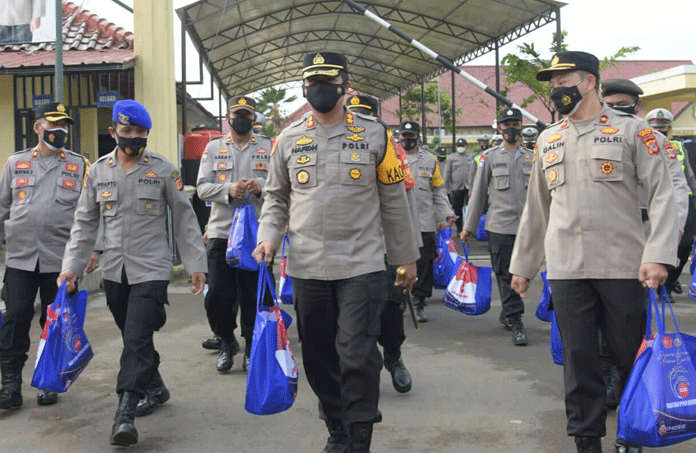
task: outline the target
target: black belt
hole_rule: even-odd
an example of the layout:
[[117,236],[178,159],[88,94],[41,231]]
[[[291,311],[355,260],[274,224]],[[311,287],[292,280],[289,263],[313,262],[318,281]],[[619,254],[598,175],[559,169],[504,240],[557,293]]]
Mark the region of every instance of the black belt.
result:
[[649,210],[641,208],[641,213],[642,221],[644,222],[649,220],[648,211]]

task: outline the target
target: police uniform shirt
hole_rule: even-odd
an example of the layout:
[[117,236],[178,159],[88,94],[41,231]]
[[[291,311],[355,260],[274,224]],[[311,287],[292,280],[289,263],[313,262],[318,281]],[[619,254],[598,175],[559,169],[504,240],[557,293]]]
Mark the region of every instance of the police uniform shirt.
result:
[[388,263],[403,264],[415,262],[419,257],[415,234],[409,216],[403,172],[386,127],[373,118],[352,112],[345,112],[345,121],[325,128],[316,123],[311,113],[284,130],[275,142],[265,188],[266,194],[259,223],[258,242],[269,241],[279,247],[285,226],[289,224],[289,234],[292,252],[288,257],[287,273],[293,277],[305,279],[333,280],[353,277],[385,269],[384,254],[386,248]]
[[475,164],[473,156],[467,153],[461,154],[456,152],[451,154],[450,154],[445,164],[444,178],[446,187],[448,191],[459,190],[469,190],[472,184],[473,178],[470,173]]
[[474,179],[468,212],[463,227],[465,231],[476,232],[487,197],[489,202],[484,229],[499,234],[516,235],[525,202],[533,158],[533,152],[520,146],[515,150],[509,150],[503,146],[497,146],[485,151],[482,155]]
[[244,200],[234,199],[229,196],[230,185],[242,179],[255,179],[260,185],[262,192],[258,195],[251,194],[248,201],[254,205],[256,217],[259,217],[264,195],[263,190],[268,173],[268,167],[272,146],[270,138],[252,133],[248,141],[240,148],[234,141],[230,132],[225,136],[219,137],[209,142],[201,158],[197,182],[197,193],[201,200],[213,202],[208,225],[208,238],[228,238],[235,209],[243,205]]
[[63,269],[69,269],[80,277],[88,261],[91,248],[94,243],[101,216],[104,224],[102,266],[104,279],[120,283],[122,270],[125,266],[129,284],[136,284],[156,280],[170,280],[172,267],[167,238],[167,205],[170,209],[175,238],[182,260],[189,274],[207,271],[207,260],[199,225],[189,199],[183,189],[183,183],[174,165],[160,155],[146,149],[137,163],[126,173],[116,158],[116,150],[102,157],[89,170],[79,202],[63,262]]
[[[665,161],[658,155],[661,151],[653,132],[645,121],[603,106],[600,115],[588,121],[572,122],[566,119],[551,126],[541,133],[537,143],[536,157],[531,176],[527,201],[513,252],[510,272],[531,279],[537,274],[545,255],[549,279],[637,279],[641,263],[676,264],[678,230],[673,200],[674,192]],[[652,230],[646,244],[638,199],[638,183],[644,184],[648,194]]]
[[63,255],[83,183],[85,173],[89,167],[89,161],[81,155],[64,150],[55,155],[46,156],[41,154],[37,147],[19,152],[9,157],[0,180],[0,241],[6,240],[6,266],[27,271],[35,271],[38,259],[40,273],[60,272]]
[[430,152],[421,148],[415,153],[411,154],[407,154],[410,168],[416,183],[416,197],[419,216],[420,232],[432,232],[436,231],[436,222],[445,220],[447,216],[454,214],[448,200],[445,185],[435,158]]

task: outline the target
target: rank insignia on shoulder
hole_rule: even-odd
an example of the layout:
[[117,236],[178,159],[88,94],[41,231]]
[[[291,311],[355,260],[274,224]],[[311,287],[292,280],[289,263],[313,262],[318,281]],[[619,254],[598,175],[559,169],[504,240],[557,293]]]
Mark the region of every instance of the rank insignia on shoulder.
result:
[[307,119],[306,127],[309,128],[313,128],[315,124],[315,121],[313,115],[309,115]]
[[569,123],[569,121],[566,117],[561,124],[560,127],[560,129],[564,129],[568,127]]
[[158,175],[151,170],[144,174],[149,178],[156,178],[157,176]]
[[609,119],[608,116],[609,115],[604,114],[602,115],[601,115],[599,120],[599,124],[607,124]]
[[255,137],[253,135],[250,139],[251,144],[252,143],[256,143],[257,141]]
[[231,134],[228,134],[226,138],[226,143],[231,143],[232,141],[232,139]]
[[148,164],[150,160],[149,156],[144,156],[143,158],[143,162],[144,164]]
[[110,166],[113,165],[114,161],[113,157],[110,157],[108,160],[107,164]]
[[348,130],[355,133],[360,133],[365,131],[365,128],[363,127],[347,126]]
[[218,176],[218,180],[221,182],[222,182],[226,181],[227,177],[224,173],[220,173]]
[[267,171],[267,166],[265,162],[257,162],[255,166],[255,168],[256,170]]
[[613,172],[614,168],[613,164],[610,162],[603,162],[601,166],[601,170],[603,174],[610,174]]
[[297,146],[298,145],[306,145],[314,142],[314,139],[313,139],[309,137],[305,136],[296,141]]
[[355,180],[359,179],[361,176],[361,172],[359,169],[355,168],[351,169],[349,174],[352,179]]
[[268,151],[267,150],[266,148],[260,148],[255,151],[259,154],[264,154]]
[[355,133],[354,134],[346,137],[348,139],[355,142],[365,140],[365,138]]
[[346,115],[346,123],[349,125],[353,125],[354,123],[354,117],[353,113],[348,112]]
[[299,164],[305,164],[311,161],[311,159],[310,157],[306,155],[302,155],[295,161]]
[[548,143],[553,143],[559,140],[563,137],[561,134],[555,133],[549,138]]
[[31,157],[34,158],[38,158],[39,155],[38,150],[35,149],[33,152]]
[[358,162],[360,161],[360,157],[361,157],[359,153],[352,153],[350,157],[351,161]]
[[548,178],[550,182],[554,182],[557,180],[558,176],[557,172],[555,169],[551,169],[547,174]]
[[548,163],[552,163],[557,160],[558,156],[559,157],[557,153],[553,152],[546,156],[545,161]]
[[607,125],[607,127],[605,128],[600,130],[600,131],[602,134],[611,135],[615,134],[620,130]]
[[59,154],[59,158],[62,160],[65,160],[66,159],[66,155],[65,152],[61,151]]
[[305,183],[309,182],[310,176],[308,172],[303,170],[299,172],[298,172],[296,176],[298,183],[303,184],[307,184]]
[[111,196],[112,196],[112,192],[106,191],[102,192],[101,192],[100,196],[103,198],[107,198]]

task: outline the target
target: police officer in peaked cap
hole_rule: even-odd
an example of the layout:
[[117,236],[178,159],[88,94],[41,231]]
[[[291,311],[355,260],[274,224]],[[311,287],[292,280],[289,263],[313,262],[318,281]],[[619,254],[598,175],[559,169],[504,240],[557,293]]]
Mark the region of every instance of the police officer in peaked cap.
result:
[[444,178],[447,191],[451,193],[452,197],[452,207],[457,218],[455,223],[459,232],[461,232],[463,219],[462,216],[463,208],[468,202],[468,195],[472,186],[476,163],[475,163],[473,155],[467,152],[468,142],[463,138],[459,138],[456,143],[455,152],[450,155],[444,166]]

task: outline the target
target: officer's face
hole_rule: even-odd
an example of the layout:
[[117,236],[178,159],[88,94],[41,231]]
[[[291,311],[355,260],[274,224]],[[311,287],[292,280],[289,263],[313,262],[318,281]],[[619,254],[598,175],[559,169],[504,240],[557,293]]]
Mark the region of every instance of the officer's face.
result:
[[634,105],[636,103],[637,99],[632,95],[624,93],[619,93],[607,96],[604,96],[602,99],[605,104],[611,108],[618,107],[626,107]]
[[503,123],[498,124],[498,132],[502,132],[502,129],[511,128],[515,128],[520,129],[522,125],[522,123],[520,120],[510,119],[502,122]]
[[45,118],[41,118],[35,122],[34,126],[34,130],[37,135],[41,137],[43,136],[43,131],[53,129],[59,128],[68,129],[69,123],[65,120],[54,121],[50,121]]
[[[577,71],[555,71],[552,75],[550,81],[550,88],[563,87],[568,87],[576,85],[581,82],[582,79],[580,75]],[[580,90],[581,92],[584,90]]]
[[[319,82],[327,82],[333,84],[339,85],[343,83],[343,79],[340,75],[333,77],[325,75],[314,75],[304,79],[304,86],[311,86]],[[347,86],[349,86],[349,82],[346,81]]]
[[248,118],[254,121],[256,117],[255,113],[252,112],[246,109],[240,109],[236,111],[229,114],[229,116],[228,120],[233,120],[234,118],[238,118],[243,117]]
[[136,137],[144,138],[148,136],[148,130],[138,125],[129,125],[117,124],[115,130],[112,126],[109,129],[112,138],[116,139],[116,133],[121,137],[128,138],[138,138]]

